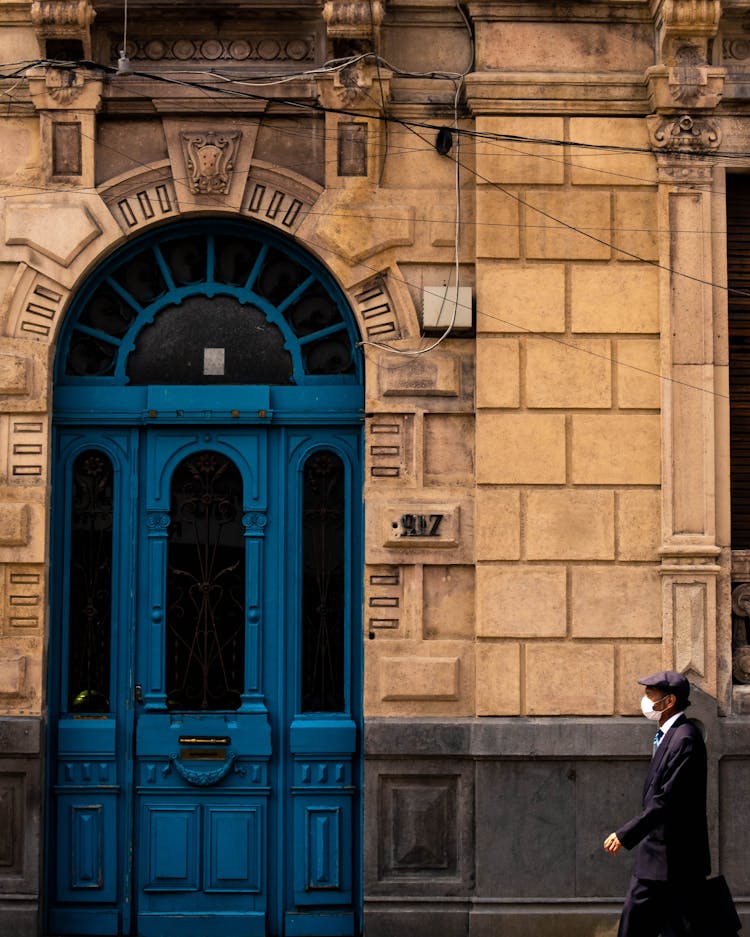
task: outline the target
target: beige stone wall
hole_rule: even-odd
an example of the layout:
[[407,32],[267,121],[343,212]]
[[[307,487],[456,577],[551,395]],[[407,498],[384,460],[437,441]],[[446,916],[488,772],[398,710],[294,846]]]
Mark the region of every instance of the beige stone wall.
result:
[[[408,429],[415,458],[412,482],[414,504],[427,495],[428,463],[464,464],[464,496],[473,495],[475,519],[473,545],[466,527],[461,531],[466,557],[443,566],[436,550],[421,563],[397,568],[403,616],[397,633],[371,629],[366,686],[368,712],[395,714],[549,715],[631,713],[636,707],[635,676],[662,666],[662,622],[658,548],[660,544],[660,439],[659,276],[652,262],[658,259],[656,165],[651,155],[481,141],[477,143],[476,305],[477,309],[475,436],[456,432],[456,417],[436,413],[416,415]],[[478,132],[647,148],[647,127],[642,119],[479,117]],[[370,587],[368,615],[378,600]],[[472,447],[475,454],[475,476],[470,477]]]

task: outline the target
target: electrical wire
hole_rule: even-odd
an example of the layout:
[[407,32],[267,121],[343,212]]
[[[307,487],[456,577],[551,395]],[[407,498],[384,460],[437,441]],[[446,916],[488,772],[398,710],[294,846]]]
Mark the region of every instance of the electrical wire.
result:
[[[615,359],[608,356],[594,353],[587,349],[583,349],[576,345],[554,336],[545,336],[548,340],[559,342],[577,350],[603,358],[619,366],[633,369],[650,375],[661,380],[668,380],[700,391],[706,393],[710,393],[715,396],[726,397],[726,395],[711,391],[707,391],[703,388],[688,384],[689,383],[676,380],[670,377],[665,377],[655,372],[650,372],[645,369],[638,368],[623,362],[619,362]],[[730,289],[722,284],[714,283],[682,272],[639,256],[633,253],[625,251],[620,251],[634,259],[670,272],[678,276],[683,276],[702,284],[718,288],[730,292],[734,295],[749,296],[750,294],[745,291],[741,290]],[[532,205],[528,205],[528,207],[540,213],[557,225],[561,225],[573,231],[588,237],[590,237],[614,250],[620,250],[614,245],[585,231],[556,218],[550,214],[537,209]],[[455,159],[457,173],[463,168],[472,173],[485,182],[498,188],[511,198],[514,198],[522,204],[528,204],[521,198],[506,190],[501,186],[484,177],[471,167],[461,163],[460,157]],[[508,324],[513,329],[531,333],[531,330],[498,316],[494,316],[484,311],[478,310],[478,315]],[[400,124],[408,131],[417,135],[427,146],[431,147],[431,143],[413,129],[416,122],[403,120],[396,118],[390,118]],[[199,89],[210,93],[214,89],[196,85]],[[401,279],[406,285],[414,287],[414,284],[410,284],[407,280]],[[382,272],[378,269],[372,268],[374,272]],[[51,187],[45,187],[45,190],[52,191]],[[400,353],[405,353],[405,349],[399,349]],[[418,123],[417,126],[423,126],[423,123]],[[420,353],[429,349],[419,350]],[[182,82],[176,82],[180,84],[185,84]],[[256,97],[254,94],[249,97]],[[454,109],[457,104],[454,103]],[[142,165],[147,166],[144,162]],[[433,127],[436,125],[428,125]],[[124,155],[121,151],[117,151]],[[328,250],[326,247],[322,249]],[[534,332],[533,334],[539,334]]]

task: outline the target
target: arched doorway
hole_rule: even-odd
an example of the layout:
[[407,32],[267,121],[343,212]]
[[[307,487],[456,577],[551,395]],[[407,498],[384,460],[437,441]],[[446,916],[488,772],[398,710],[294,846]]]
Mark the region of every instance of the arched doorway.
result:
[[47,862],[51,934],[130,934],[148,937],[352,934],[358,930],[361,684],[361,463],[362,365],[354,323],[342,293],[321,265],[281,236],[249,223],[202,219],[161,228],[117,251],[83,286],[68,314],[59,346],[54,403],[55,460]]

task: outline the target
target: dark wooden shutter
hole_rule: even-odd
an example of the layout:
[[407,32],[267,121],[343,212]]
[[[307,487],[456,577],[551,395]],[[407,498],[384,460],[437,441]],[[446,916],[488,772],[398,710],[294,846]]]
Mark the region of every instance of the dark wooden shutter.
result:
[[727,175],[727,239],[729,302],[730,451],[731,455],[731,537],[733,549],[750,549],[750,175]]

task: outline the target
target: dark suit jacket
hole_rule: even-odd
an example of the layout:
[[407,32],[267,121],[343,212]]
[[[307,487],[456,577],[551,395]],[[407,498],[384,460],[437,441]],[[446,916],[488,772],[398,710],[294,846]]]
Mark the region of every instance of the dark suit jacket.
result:
[[706,785],[707,763],[705,743],[697,727],[682,714],[667,732],[651,762],[643,791],[643,811],[616,832],[624,848],[631,849],[640,843],[633,871],[636,877],[649,880],[668,881],[703,878],[711,872],[706,813]]

